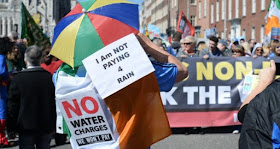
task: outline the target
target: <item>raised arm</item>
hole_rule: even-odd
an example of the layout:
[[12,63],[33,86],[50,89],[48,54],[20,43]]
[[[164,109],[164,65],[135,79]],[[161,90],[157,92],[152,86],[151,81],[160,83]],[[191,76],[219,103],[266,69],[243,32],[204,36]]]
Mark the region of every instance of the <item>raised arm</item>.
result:
[[259,74],[259,83],[254,90],[250,93],[246,99],[242,104],[240,107],[240,109],[245,105],[249,103],[253,100],[256,96],[257,95],[262,92],[265,88],[273,82],[275,78],[276,66],[274,61],[273,60],[269,61],[271,62],[271,67],[266,68],[261,70]]
[[177,58],[173,56],[169,53],[161,49],[150,41],[150,39],[143,34],[141,33],[139,33],[135,36],[139,39],[138,40],[142,46],[145,51],[152,56],[155,60],[160,62],[163,63],[171,63],[175,64],[178,70],[177,76],[176,78],[176,82],[179,82],[186,78],[188,76],[188,72],[186,68]]

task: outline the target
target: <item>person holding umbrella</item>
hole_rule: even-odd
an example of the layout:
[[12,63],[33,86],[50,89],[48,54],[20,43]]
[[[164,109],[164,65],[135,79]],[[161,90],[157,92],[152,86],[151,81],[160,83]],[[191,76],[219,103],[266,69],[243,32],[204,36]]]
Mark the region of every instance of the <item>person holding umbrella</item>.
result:
[[[58,58],[64,62],[59,70],[57,79],[59,84],[59,75],[67,77],[74,76],[85,77],[85,70],[83,66],[82,60],[94,53],[100,50],[106,46],[120,39],[133,33],[135,35],[145,51],[153,57],[157,62],[153,61],[152,63],[155,68],[155,73],[134,83],[142,90],[146,88],[136,83],[143,82],[152,85],[159,84],[159,88],[155,86],[150,88],[155,96],[151,96],[151,91],[140,92],[134,88],[126,87],[130,91],[124,93],[122,90],[105,99],[107,108],[113,111],[122,111],[123,107],[132,109],[131,111],[123,112],[117,116],[115,112],[111,112],[112,116],[116,121],[115,127],[117,127],[120,140],[125,139],[125,142],[121,142],[125,148],[146,148],[152,144],[170,135],[171,131],[159,95],[159,91],[168,91],[173,87],[174,83],[183,80],[188,74],[187,70],[180,61],[170,54],[154,45],[145,35],[139,33],[139,16],[138,5],[136,5],[119,0],[115,1],[101,1],[90,0],[86,1],[79,1],[76,7],[59,22],[55,28],[51,51],[50,54]],[[135,110],[139,104],[135,103],[145,101],[140,97],[144,97],[147,101],[156,103],[157,108],[153,108],[152,104],[145,104],[145,109],[152,111],[157,110],[162,114],[156,115],[143,114],[143,111]],[[127,123],[132,118],[131,115],[136,115],[139,121],[134,125],[121,125]],[[149,131],[141,131],[146,129],[142,122],[149,116],[153,117],[149,123]],[[125,100],[127,101],[133,98],[133,105],[128,105],[123,102]],[[122,107],[111,101],[121,100]],[[161,118],[160,127],[158,125],[158,118]],[[126,134],[126,129],[134,133]],[[74,137],[69,139],[74,141]]]

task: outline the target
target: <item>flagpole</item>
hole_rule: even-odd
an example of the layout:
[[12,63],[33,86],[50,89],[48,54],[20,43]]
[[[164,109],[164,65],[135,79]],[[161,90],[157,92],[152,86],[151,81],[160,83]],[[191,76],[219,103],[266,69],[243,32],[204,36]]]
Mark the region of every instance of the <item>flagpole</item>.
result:
[[[19,19],[18,32],[18,36],[21,40],[22,38],[21,39],[22,35],[22,4],[20,6],[20,13],[19,17],[20,21]],[[22,3],[24,2],[20,2]]]

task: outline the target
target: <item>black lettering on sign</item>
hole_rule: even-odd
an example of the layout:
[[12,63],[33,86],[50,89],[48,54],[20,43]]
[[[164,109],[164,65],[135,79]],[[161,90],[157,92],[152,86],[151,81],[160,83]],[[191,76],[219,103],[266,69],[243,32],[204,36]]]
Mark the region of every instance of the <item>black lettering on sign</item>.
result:
[[124,70],[121,68],[121,65],[118,69],[119,72],[122,71]]
[[132,70],[131,72],[117,79],[117,80],[119,84],[125,81],[134,76],[134,72]]
[[97,135],[84,138],[78,139],[76,140],[78,145],[80,146],[92,144],[111,141],[113,140],[113,138],[111,134],[99,134],[101,135]]

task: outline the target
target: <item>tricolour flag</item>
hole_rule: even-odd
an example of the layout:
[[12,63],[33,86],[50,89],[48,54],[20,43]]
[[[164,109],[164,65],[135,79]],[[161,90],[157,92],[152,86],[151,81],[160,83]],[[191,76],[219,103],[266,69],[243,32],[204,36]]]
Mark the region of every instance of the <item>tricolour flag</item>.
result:
[[270,5],[268,10],[269,10],[267,17],[267,23],[265,27],[265,34],[267,35],[271,33],[272,28],[279,28],[280,26],[280,1],[278,0],[271,0]]
[[21,22],[22,28],[21,37],[22,39],[25,38],[27,39],[27,44],[28,46],[32,45],[36,45],[40,47],[47,47],[51,45],[51,44],[48,37],[46,36],[35,22],[34,20],[28,11],[23,3],[22,3],[21,7],[22,23]]
[[[102,131],[94,132],[87,134],[82,130],[88,131],[85,128],[91,128],[91,125],[76,127],[74,130],[70,128],[70,132],[73,131],[78,134],[72,134],[70,139],[72,147],[77,149],[82,148],[123,149],[146,149],[154,143],[165,138],[171,134],[169,123],[161,100],[159,89],[155,75],[152,73],[139,80],[121,90],[102,100],[100,96],[94,97],[94,99],[98,100],[100,104],[99,110],[102,109],[105,116],[103,116],[104,121],[108,122],[111,133],[107,133],[105,134],[113,137],[101,137],[106,140],[96,140],[96,136],[100,137],[100,134],[102,135]],[[58,103],[61,100],[68,102],[70,107],[69,110],[73,120],[66,119],[71,126],[79,119],[84,119],[88,120],[88,117],[84,116],[84,112],[82,110],[83,115],[77,116],[75,112],[79,113],[72,100],[77,98],[77,104],[78,106],[81,95],[88,96],[88,93],[95,92],[96,89],[89,89],[91,80],[87,77],[84,77],[85,73],[83,66],[73,68],[66,64],[63,64],[59,70],[57,79],[56,90],[56,99]],[[75,135],[80,138],[74,139]],[[89,111],[94,109],[88,108]],[[64,119],[65,117],[65,111],[64,113]]]

